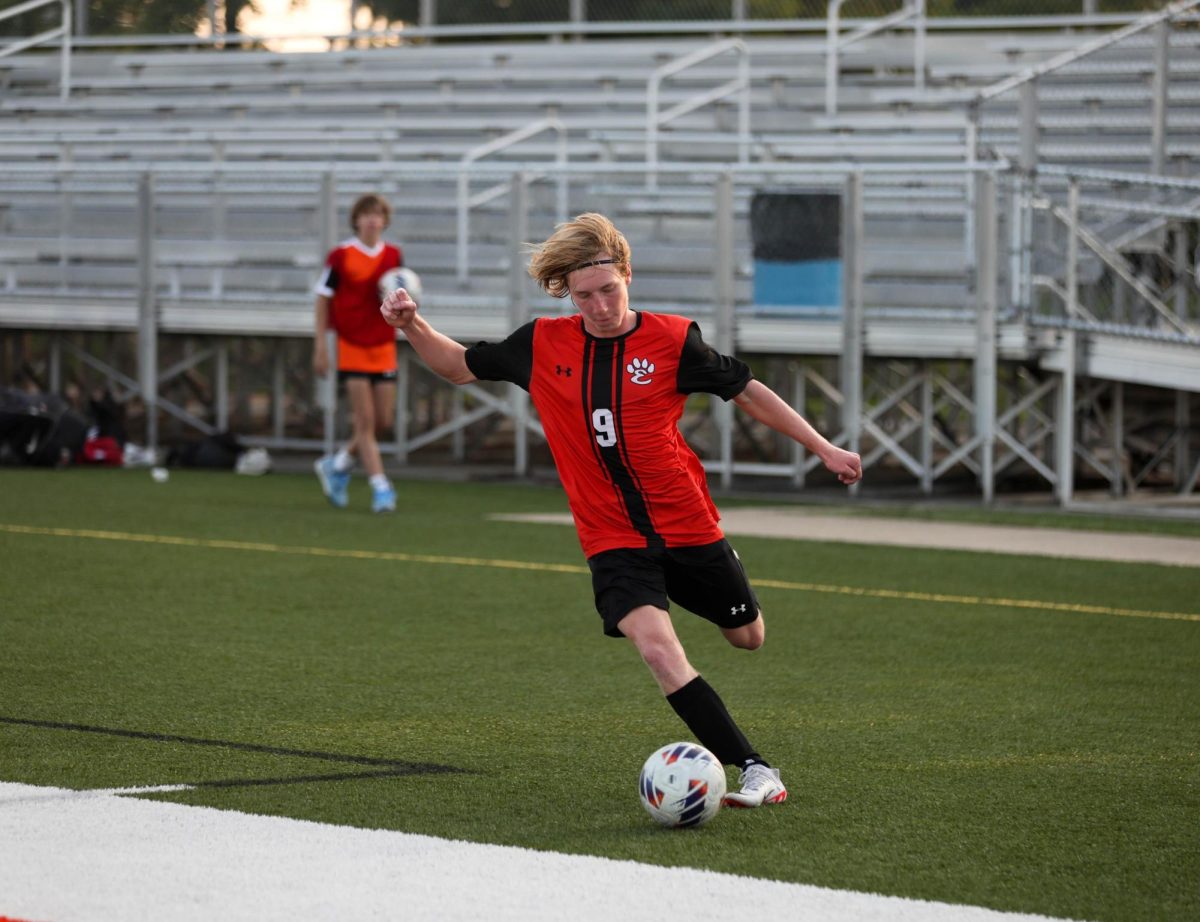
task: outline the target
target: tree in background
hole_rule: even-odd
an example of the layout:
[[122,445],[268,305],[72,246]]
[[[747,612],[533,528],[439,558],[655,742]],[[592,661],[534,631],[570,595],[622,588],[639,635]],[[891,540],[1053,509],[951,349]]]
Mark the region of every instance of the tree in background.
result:
[[[567,21],[570,17],[570,0],[437,0],[436,25],[452,25]],[[732,0],[586,0],[586,20],[594,22],[697,20],[726,20],[731,17]],[[824,15],[826,0],[749,0],[750,14],[757,18],[810,18]],[[370,9],[374,15],[394,22],[401,21],[415,23],[419,21],[419,0],[362,0],[362,5]],[[887,0],[865,0],[868,4]]]
[[[570,0],[436,0],[436,25],[490,24],[565,21],[570,17]],[[586,0],[586,19],[590,22],[720,20],[731,19],[733,5],[731,0]],[[1083,12],[1084,0],[927,0],[927,13],[932,16],[964,16],[1071,15]],[[752,19],[825,19],[829,0],[746,0],[747,16]],[[370,9],[373,15],[394,22],[418,23],[420,13],[420,0],[360,0],[361,6]],[[867,18],[880,17],[900,9],[901,0],[851,0],[843,9],[843,16]],[[1138,12],[1160,8],[1165,0],[1097,0],[1100,12]]]
[[[191,34],[209,18],[208,0],[87,0],[87,35]],[[56,26],[61,19],[58,5],[53,4],[0,24],[0,35],[30,35]],[[253,0],[224,0],[217,7],[226,34],[237,32],[237,19],[244,10],[255,8]],[[21,0],[0,1],[0,10],[17,5]],[[78,8],[73,3],[73,12]]]
[[87,32],[93,35],[193,33],[199,24],[207,18],[207,9],[204,0],[154,0],[150,3],[137,0],[88,0],[87,21]]

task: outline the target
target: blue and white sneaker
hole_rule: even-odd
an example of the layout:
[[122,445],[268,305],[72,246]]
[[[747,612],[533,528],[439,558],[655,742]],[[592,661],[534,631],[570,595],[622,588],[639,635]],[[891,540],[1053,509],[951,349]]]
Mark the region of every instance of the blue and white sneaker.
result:
[[315,462],[314,470],[320,482],[323,492],[333,506],[344,509],[348,504],[348,488],[351,476],[349,472],[340,472],[335,469],[333,457],[324,457]]
[[372,502],[371,507],[373,513],[395,512],[396,508],[397,495],[395,490],[390,484],[387,488],[373,490]]

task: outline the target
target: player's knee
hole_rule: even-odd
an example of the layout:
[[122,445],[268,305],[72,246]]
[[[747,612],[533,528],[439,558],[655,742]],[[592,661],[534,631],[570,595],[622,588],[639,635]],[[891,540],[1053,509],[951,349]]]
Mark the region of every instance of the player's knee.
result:
[[758,650],[764,644],[764,638],[761,634],[755,635],[752,634],[735,637],[730,639],[731,644],[737,648],[752,651]]
[[680,644],[675,639],[663,637],[646,640],[639,644],[639,652],[647,666],[656,675],[670,674],[677,671],[682,665],[686,665],[686,657]]
[[661,643],[650,643],[642,646],[639,652],[649,669],[656,674],[669,671],[673,665],[675,659],[674,652],[669,645]]
[[724,633],[728,641],[737,648],[753,651],[759,649],[765,641],[765,626],[760,611],[758,619],[750,624],[734,629],[728,629]]

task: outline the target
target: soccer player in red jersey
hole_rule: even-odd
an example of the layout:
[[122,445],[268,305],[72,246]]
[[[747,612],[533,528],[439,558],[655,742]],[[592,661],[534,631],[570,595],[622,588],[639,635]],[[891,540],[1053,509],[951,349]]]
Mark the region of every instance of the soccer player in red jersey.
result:
[[385,473],[376,434],[392,424],[396,395],[397,361],[395,331],[379,316],[379,280],[385,272],[403,265],[403,255],[399,247],[382,239],[391,217],[391,207],[383,197],[371,193],[358,198],[351,208],[350,223],[356,235],[333,249],[327,256],[326,267],[316,287],[313,368],[320,377],[327,373],[330,363],[326,341],[326,330],[336,330],[338,380],[344,383],[352,410],[353,436],[335,455],[319,459],[313,466],[325,494],[333,505],[343,509],[348,503],[348,485],[356,456],[362,463],[372,489],[372,512],[394,512],[397,494]]
[[669,600],[716,624],[731,645],[753,651],[764,642],[764,624],[758,601],[737,556],[722,534],[701,463],[685,442],[677,426],[689,393],[703,392],[731,400],[753,418],[802,444],[847,486],[862,479],[862,463],[858,454],[835,447],[734,357],[719,354],[703,341],[698,325],[684,317],[630,310],[631,252],[625,237],[601,214],[585,214],[560,226],[534,253],[528,272],[551,296],[571,298],[579,314],[535,319],[501,341],[466,348],[432,328],[403,289],[390,294],[380,308],[388,323],[401,330],[427,365],[444,379],[459,385],[482,379],[513,382],[530,392],[563,484],[591,572],[596,605],[607,635],[631,640],[675,711],[705,747],[725,764],[739,767],[741,791],[728,793],[725,803],[742,808],[783,802],[788,794],[777,771],[754,749],[717,694],[690,663],[668,615]]

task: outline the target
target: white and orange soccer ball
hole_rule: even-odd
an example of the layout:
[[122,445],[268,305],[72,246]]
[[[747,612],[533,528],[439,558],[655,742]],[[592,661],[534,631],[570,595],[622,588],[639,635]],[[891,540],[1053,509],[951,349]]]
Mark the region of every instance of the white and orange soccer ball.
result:
[[676,742],[663,747],[646,759],[639,778],[639,794],[642,804],[652,818],[664,826],[681,828],[698,826],[711,820],[720,810],[726,791],[725,768],[710,751],[693,742]]
[[387,270],[381,275],[378,285],[379,298],[382,302],[393,290],[404,288],[411,299],[419,304],[422,294],[422,283],[418,274],[410,268],[400,267]]

